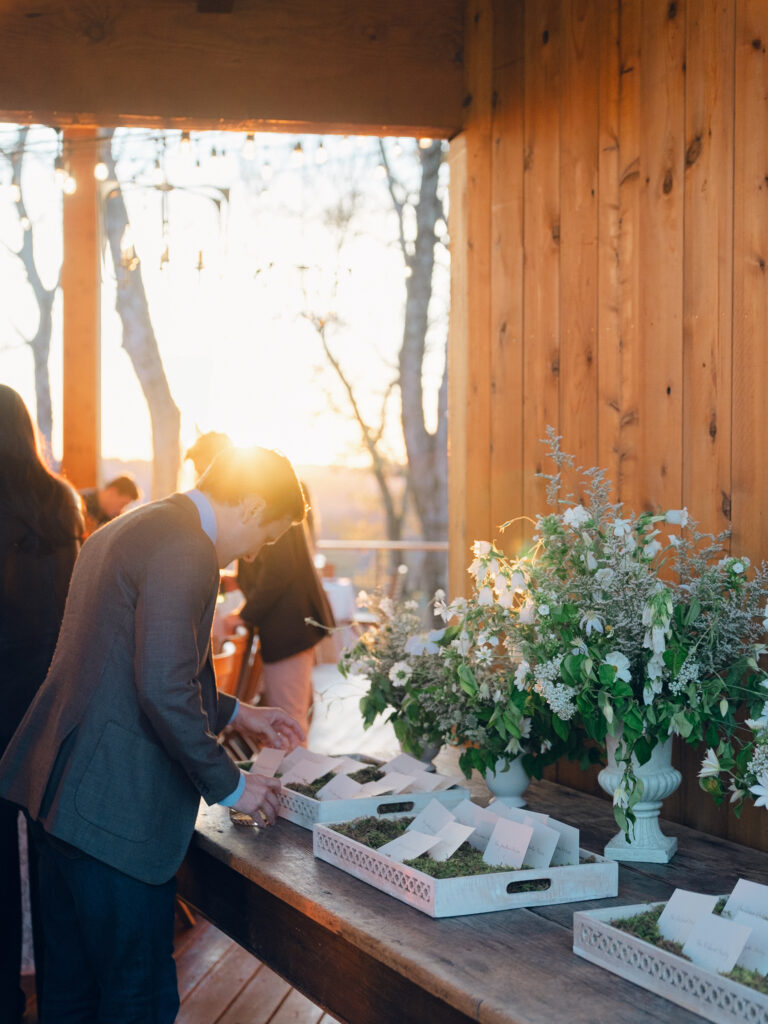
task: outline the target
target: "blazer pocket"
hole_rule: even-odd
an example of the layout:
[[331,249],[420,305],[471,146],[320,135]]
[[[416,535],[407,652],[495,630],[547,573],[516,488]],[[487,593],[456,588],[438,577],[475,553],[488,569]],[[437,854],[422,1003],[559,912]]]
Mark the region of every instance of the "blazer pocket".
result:
[[105,727],[75,794],[75,806],[79,814],[90,823],[111,834],[138,843],[146,842],[162,831],[164,814],[169,810],[174,767],[165,753],[141,734],[132,731],[111,720]]

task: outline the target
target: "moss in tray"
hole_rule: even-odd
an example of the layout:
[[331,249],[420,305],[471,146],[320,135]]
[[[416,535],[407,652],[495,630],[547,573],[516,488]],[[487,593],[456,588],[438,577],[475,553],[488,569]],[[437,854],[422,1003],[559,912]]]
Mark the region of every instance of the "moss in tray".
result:
[[[664,939],[658,927],[658,920],[664,908],[663,904],[630,917],[612,920],[611,925],[653,945],[665,951],[689,960],[683,953],[681,944]],[[724,974],[723,976],[758,991],[763,994],[768,994],[768,977],[757,972],[737,966],[730,972]],[[714,913],[720,913],[725,905],[725,900],[720,900],[714,909]]]
[[[285,787],[303,795],[314,799],[321,788],[332,780],[335,773],[329,772],[310,784],[294,783],[288,783]],[[376,766],[367,766],[349,775],[352,780],[362,784],[383,778],[384,773]]]
[[[460,877],[501,872],[510,872],[518,869],[508,866],[487,864],[482,859],[482,853],[464,842],[446,861],[436,861],[427,855],[411,860],[405,860],[404,864],[437,879]],[[404,833],[414,818],[382,819],[371,816],[357,819],[351,822],[331,825],[332,829],[375,850]],[[550,883],[545,879],[521,883],[519,891],[536,891],[548,888]]]

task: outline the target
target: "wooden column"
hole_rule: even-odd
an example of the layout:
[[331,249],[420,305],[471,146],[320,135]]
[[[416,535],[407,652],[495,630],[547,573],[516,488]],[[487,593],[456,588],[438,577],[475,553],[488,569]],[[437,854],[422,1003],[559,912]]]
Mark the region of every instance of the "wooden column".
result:
[[64,152],[78,186],[72,195],[65,195],[63,205],[63,255],[61,279],[63,298],[63,470],[74,485],[79,488],[97,485],[100,455],[100,266],[98,185],[92,172],[97,159],[98,143],[97,128],[76,126],[64,130]]

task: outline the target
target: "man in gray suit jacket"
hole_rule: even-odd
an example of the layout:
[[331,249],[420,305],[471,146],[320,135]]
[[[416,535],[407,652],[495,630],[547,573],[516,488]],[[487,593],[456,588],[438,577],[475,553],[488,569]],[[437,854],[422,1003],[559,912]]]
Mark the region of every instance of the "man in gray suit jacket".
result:
[[56,652],[44,683],[0,762],[0,795],[26,808],[40,854],[40,880],[46,949],[42,1015],[46,1023],[93,1021],[171,1024],[179,1007],[172,953],[175,874],[191,837],[200,797],[208,803],[224,803],[274,823],[278,808],[278,781],[241,772],[218,743],[216,734],[235,717],[238,729],[271,746],[290,749],[305,738],[300,726],[281,710],[245,706],[216,691],[210,652],[210,635],[220,569],[236,558],[251,559],[305,515],[303,494],[289,461],[270,450],[231,448],[215,460],[194,491],[169,497],[115,519],[87,540],[75,566]]

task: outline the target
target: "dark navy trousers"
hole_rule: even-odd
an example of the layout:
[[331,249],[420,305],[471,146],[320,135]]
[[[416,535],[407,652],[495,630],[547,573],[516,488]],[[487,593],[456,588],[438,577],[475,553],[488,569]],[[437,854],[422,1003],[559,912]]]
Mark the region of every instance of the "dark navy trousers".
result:
[[44,944],[44,978],[40,1024],[172,1024],[179,1008],[175,963],[173,956],[175,878],[158,887],[139,881],[48,835],[38,824],[32,823],[31,832],[38,851],[39,891]]

